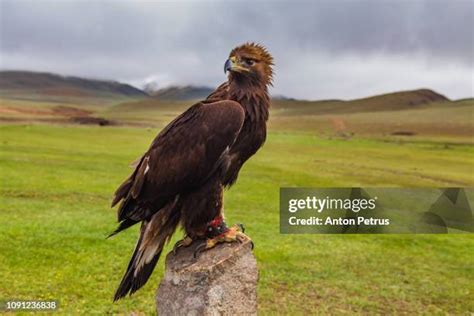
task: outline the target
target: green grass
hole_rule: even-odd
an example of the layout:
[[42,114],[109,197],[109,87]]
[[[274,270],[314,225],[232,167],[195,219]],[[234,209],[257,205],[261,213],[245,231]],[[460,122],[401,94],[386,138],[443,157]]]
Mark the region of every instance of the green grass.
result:
[[[417,187],[474,186],[474,151],[472,146],[452,143],[448,146],[432,137],[401,142],[392,138],[360,138],[342,139],[317,136],[313,133],[274,129],[262,150],[245,165],[235,186],[225,194],[226,216],[229,223],[243,222],[256,245],[255,251],[260,269],[259,308],[261,314],[368,314],[380,313],[467,314],[474,312],[474,237],[466,234],[444,235],[279,235],[279,186],[398,186]],[[0,129],[1,198],[0,203],[0,299],[57,299],[61,303],[57,314],[108,314],[153,313],[155,289],[163,273],[163,259],[159,264],[148,284],[134,296],[112,304],[112,298],[136,241],[138,231],[134,228],[110,240],[103,239],[115,226],[115,211],[108,208],[113,191],[131,170],[127,165],[145,151],[158,129],[115,127],[93,127],[30,125],[2,125]]]

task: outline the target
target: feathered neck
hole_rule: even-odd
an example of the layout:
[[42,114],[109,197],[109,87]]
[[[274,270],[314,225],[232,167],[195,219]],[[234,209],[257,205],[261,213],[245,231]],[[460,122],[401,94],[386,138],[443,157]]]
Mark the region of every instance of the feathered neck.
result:
[[269,115],[270,100],[267,85],[259,81],[245,80],[235,77],[230,77],[228,83],[228,89],[229,99],[239,102],[245,109],[247,117],[253,122],[267,122]]

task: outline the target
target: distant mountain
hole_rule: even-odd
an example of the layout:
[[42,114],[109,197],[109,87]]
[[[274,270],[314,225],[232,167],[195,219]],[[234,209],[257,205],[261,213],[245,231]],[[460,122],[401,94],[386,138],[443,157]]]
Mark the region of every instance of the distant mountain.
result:
[[211,93],[216,89],[208,87],[202,86],[203,87],[193,86],[173,86],[156,90],[149,86],[144,87],[146,92],[150,95],[159,99],[164,100],[177,100],[181,101],[184,100],[191,100],[204,99]]
[[282,99],[276,99],[272,101],[273,109],[284,109],[288,115],[291,111],[294,115],[305,114],[311,114],[313,115],[328,114],[365,112],[390,111],[395,111],[416,108],[437,103],[451,102],[448,98],[430,89],[417,89],[419,90],[403,91],[384,94],[359,99],[349,100],[320,100],[310,101]]
[[383,94],[365,98],[348,101],[349,102],[360,102],[366,104],[380,104],[385,106],[389,106],[393,105],[397,106],[401,106],[405,105],[412,106],[434,102],[441,102],[450,101],[447,97],[429,89],[417,89],[419,90],[403,91]]
[[144,97],[149,96],[145,92],[130,85],[114,81],[92,79],[88,79],[70,76],[62,76],[57,74],[36,72],[24,71],[0,71],[0,90],[17,91],[25,91],[38,93],[44,95],[77,96],[75,97],[86,96],[108,96],[112,95],[130,97]]
[[296,100],[296,99],[288,97],[284,95],[280,94],[275,94],[277,95],[271,95],[271,99],[276,100],[288,100],[286,101]]

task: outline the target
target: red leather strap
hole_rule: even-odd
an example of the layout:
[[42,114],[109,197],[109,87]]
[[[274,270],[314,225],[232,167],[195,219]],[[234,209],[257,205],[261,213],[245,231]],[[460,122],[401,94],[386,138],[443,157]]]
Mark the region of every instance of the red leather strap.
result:
[[228,231],[228,229],[226,225],[222,216],[223,215],[217,215],[213,220],[209,222],[207,226],[206,233],[207,238],[215,238],[215,237],[223,234]]
[[219,226],[220,225],[224,222],[224,218],[220,215],[219,215],[217,216],[213,219],[213,220],[209,222],[208,226],[215,227]]

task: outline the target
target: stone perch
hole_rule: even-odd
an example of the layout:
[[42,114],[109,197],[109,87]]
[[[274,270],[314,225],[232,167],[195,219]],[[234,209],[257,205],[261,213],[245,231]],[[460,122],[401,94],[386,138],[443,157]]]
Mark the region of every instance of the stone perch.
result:
[[156,300],[158,316],[179,315],[257,315],[257,297],[256,290],[258,278],[258,272],[255,258],[251,249],[251,241],[247,239],[242,243],[237,242],[218,244],[215,248],[202,252],[196,259],[192,256],[196,248],[202,242],[194,242],[188,247],[180,247],[175,256],[172,251],[167,255],[165,265],[165,275],[158,288]]

